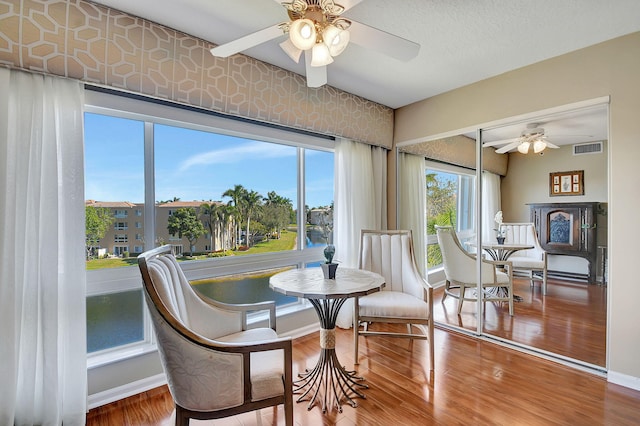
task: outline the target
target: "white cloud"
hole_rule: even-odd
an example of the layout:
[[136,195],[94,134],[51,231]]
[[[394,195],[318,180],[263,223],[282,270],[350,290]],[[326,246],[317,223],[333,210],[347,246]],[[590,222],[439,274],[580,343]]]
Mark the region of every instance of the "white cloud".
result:
[[190,157],[183,161],[179,167],[179,171],[183,172],[194,166],[202,166],[216,164],[230,164],[244,162],[249,155],[255,158],[278,158],[296,156],[296,148],[283,145],[259,142],[252,142],[235,147],[216,150],[197,154]]

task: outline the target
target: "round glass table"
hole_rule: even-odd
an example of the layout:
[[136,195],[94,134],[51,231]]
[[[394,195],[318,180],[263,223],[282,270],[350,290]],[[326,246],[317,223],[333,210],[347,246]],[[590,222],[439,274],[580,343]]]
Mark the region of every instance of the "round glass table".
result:
[[[385,280],[381,275],[365,270],[338,267],[335,279],[325,279],[321,268],[292,269],[273,275],[270,279],[270,286],[273,290],[289,296],[307,298],[314,308],[320,322],[320,344],[321,352],[315,367],[298,374],[299,380],[294,381],[294,394],[300,394],[297,403],[309,399],[308,411],[319,401],[322,411],[326,412],[332,403],[341,413],[343,399],[356,408],[355,397],[366,398],[360,390],[368,388],[362,377],[357,376],[356,371],[350,371],[340,364],[335,351],[335,325],[339,310],[348,298],[365,295],[379,291],[385,286]],[[317,399],[321,395],[321,400]]]

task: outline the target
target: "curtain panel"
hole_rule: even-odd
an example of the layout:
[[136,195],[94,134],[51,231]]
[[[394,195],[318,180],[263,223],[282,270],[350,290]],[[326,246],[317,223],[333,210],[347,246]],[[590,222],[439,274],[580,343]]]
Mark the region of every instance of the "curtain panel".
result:
[[423,277],[426,277],[426,165],[424,157],[405,153],[400,153],[398,159],[399,181],[398,190],[399,197],[398,204],[398,212],[399,228],[411,230],[413,238],[415,255],[418,268]]
[[[360,236],[361,229],[387,229],[387,216],[386,212],[387,194],[387,149],[355,142],[344,139],[336,141],[334,160],[335,164],[334,213],[334,244],[336,248],[335,260],[342,266],[354,268],[358,266],[358,260]],[[352,301],[348,300],[341,309],[337,319],[337,325],[343,328],[351,328],[352,320]]]
[[494,220],[496,213],[501,210],[501,194],[500,189],[501,181],[501,177],[494,173],[483,171],[482,176],[483,200],[481,208],[483,221],[482,226],[482,241],[489,242],[496,242],[496,231],[497,225]]
[[86,350],[86,301],[83,166],[83,89],[80,82],[0,68],[0,156],[0,291],[0,421],[1,425],[75,425],[85,423],[87,389]]

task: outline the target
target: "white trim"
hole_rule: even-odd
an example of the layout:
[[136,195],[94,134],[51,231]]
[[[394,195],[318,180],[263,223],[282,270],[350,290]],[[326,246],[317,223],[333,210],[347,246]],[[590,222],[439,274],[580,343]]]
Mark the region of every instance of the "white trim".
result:
[[476,177],[475,169],[473,170],[451,164],[434,161],[425,159],[425,170],[432,170],[449,173],[456,174],[463,174],[461,175]]
[[313,333],[320,330],[320,325],[317,321],[315,323],[302,327],[280,335],[280,337],[291,337],[292,339],[296,339]]
[[166,384],[167,382],[165,374],[161,373],[156,375],[139,380],[94,394],[88,395],[87,401],[88,403],[88,409],[92,409],[104,405],[147,391]]
[[640,377],[636,377],[612,371],[609,371],[608,373],[607,382],[611,383],[626,387],[635,390],[640,391]]

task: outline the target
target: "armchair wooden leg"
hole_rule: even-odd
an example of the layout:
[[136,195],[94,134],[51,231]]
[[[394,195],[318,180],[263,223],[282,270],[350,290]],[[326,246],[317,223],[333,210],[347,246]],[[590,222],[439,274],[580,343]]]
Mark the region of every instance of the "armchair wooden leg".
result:
[[189,426],[190,418],[189,420],[188,412],[181,407],[176,404],[175,407],[175,425],[178,426]]
[[462,307],[463,301],[465,294],[465,286],[461,284],[460,285],[458,304],[458,315],[460,315]]

